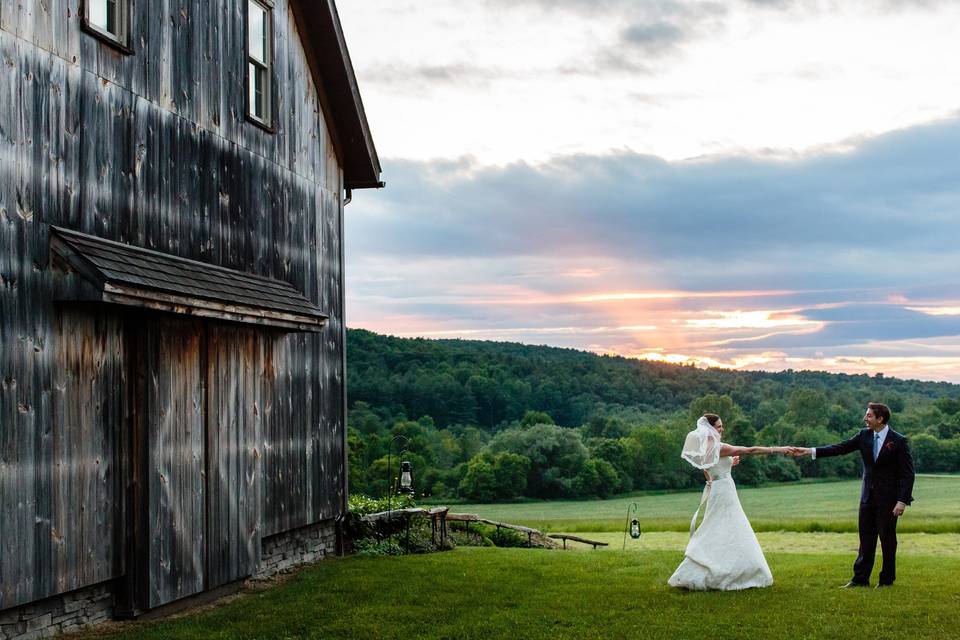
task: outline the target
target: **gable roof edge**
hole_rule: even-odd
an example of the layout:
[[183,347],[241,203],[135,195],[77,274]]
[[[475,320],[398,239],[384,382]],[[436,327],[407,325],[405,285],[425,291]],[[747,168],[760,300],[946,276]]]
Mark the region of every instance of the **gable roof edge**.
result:
[[382,170],[367,120],[356,78],[334,0],[292,0],[290,4],[295,18],[324,114],[330,128],[334,146],[342,165],[345,189],[380,188],[385,185],[380,178]]

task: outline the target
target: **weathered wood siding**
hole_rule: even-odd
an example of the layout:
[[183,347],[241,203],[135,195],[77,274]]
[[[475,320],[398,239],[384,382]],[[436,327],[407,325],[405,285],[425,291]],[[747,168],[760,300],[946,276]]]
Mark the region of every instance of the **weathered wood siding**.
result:
[[203,361],[204,327],[201,322],[162,318],[148,321],[138,354],[146,375],[142,409],[147,446],[146,501],[136,507],[148,513],[148,526],[142,548],[149,551],[149,605],[154,607],[204,590],[205,511],[206,497],[205,469],[206,399]]
[[210,327],[208,334],[207,365],[208,377],[207,400],[208,406],[207,419],[208,537],[207,578],[208,588],[228,583],[251,574],[260,561],[261,504],[262,470],[260,462],[262,449],[261,421],[263,378],[259,375],[263,360],[263,343],[274,337],[259,331],[216,325]]
[[[259,397],[261,487],[261,536],[335,516],[343,500],[342,320],[339,246],[342,227],[342,175],[287,1],[277,0],[274,12],[276,134],[266,132],[244,120],[244,0],[162,0],[132,3],[132,56],[123,55],[79,29],[78,0],[8,1],[0,2],[0,456],[0,609],[122,574],[123,521],[122,411],[116,404],[124,394],[124,325],[121,314],[108,308],[76,308],[53,303],[53,293],[65,288],[49,261],[49,224],[291,282],[331,316],[324,333],[275,335],[256,347],[265,360],[246,363],[264,375]],[[195,362],[172,362],[169,383],[186,384]],[[193,515],[193,502],[167,505],[183,518]],[[228,418],[222,437],[242,419]]]

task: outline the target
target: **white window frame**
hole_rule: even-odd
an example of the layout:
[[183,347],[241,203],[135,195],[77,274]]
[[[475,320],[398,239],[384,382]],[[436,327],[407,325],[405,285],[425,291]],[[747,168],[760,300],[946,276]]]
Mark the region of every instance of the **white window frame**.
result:
[[[268,130],[273,131],[273,78],[272,74],[274,54],[273,46],[274,4],[272,0],[246,0],[245,26],[246,78],[245,96],[247,117],[253,122]],[[256,5],[262,9],[265,15],[264,56],[267,60],[260,60],[252,55],[250,44],[250,30],[251,26],[250,13],[250,5]],[[255,104],[252,98],[253,83],[256,79],[251,71],[251,66],[261,73],[264,79],[263,96],[263,114],[255,113]]]
[[131,26],[131,0],[116,0],[117,21],[117,28],[115,32],[93,22],[90,18],[90,12],[92,5],[101,3],[106,4],[111,0],[83,0],[82,7],[82,24],[85,30],[105,41],[117,47],[127,53],[132,53],[129,47]]

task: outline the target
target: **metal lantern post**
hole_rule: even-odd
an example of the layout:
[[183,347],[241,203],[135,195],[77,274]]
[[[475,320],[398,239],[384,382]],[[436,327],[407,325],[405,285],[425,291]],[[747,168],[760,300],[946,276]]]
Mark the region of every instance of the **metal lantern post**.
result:
[[637,516],[638,512],[638,504],[635,502],[629,505],[627,511],[623,543],[623,550],[626,550],[626,543],[628,532],[632,539],[639,539],[641,535],[641,532],[639,520]]
[[[409,439],[402,435],[396,435],[391,440],[388,446],[388,482],[387,489],[388,511],[392,511],[393,480],[392,471],[392,450],[395,443],[402,440],[402,448],[399,452],[401,459],[409,446]],[[413,493],[412,484],[412,468],[409,461],[401,461],[401,475],[399,485],[398,492],[403,493]]]

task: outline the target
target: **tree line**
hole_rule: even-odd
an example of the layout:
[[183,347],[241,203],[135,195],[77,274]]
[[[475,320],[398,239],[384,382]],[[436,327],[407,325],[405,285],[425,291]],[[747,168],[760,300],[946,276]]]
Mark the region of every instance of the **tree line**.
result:
[[[773,373],[701,369],[549,347],[480,341],[402,339],[360,330],[348,330],[348,440],[351,493],[384,494],[387,482],[388,444],[398,435],[409,443],[403,457],[412,463],[418,496],[483,501],[509,500],[523,497],[548,499],[606,497],[640,489],[679,489],[702,485],[702,477],[678,459],[684,436],[703,412],[716,412],[724,418],[725,440],[742,445],[794,444],[808,447],[835,442],[859,429],[866,401],[884,401],[893,411],[892,427],[910,437],[918,472],[954,472],[960,470],[960,385],[870,376],[788,371]],[[818,461],[777,457],[745,459],[738,469],[737,482],[750,485],[817,477],[858,477],[860,459],[849,456]]]

